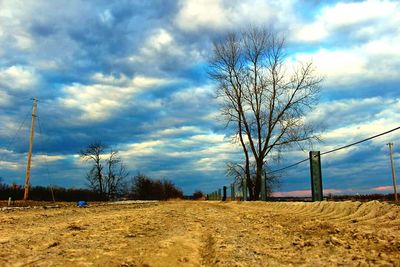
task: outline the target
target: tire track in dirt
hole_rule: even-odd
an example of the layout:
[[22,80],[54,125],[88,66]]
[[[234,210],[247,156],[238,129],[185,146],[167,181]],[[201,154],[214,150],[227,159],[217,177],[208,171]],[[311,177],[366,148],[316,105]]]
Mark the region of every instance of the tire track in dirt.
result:
[[261,202],[204,202],[172,201],[148,206],[125,205],[92,207],[87,209],[69,208],[54,210],[28,210],[12,212],[0,212],[0,266],[63,266],[67,265],[78,266],[92,265],[97,266],[279,266],[294,265],[315,266],[319,265],[330,266],[379,265],[400,266],[400,210],[398,206],[377,202],[269,203]]
[[214,264],[216,256],[215,255],[215,241],[212,236],[211,234],[206,234],[205,239],[204,237],[203,244],[201,250],[201,264],[205,266],[211,266]]

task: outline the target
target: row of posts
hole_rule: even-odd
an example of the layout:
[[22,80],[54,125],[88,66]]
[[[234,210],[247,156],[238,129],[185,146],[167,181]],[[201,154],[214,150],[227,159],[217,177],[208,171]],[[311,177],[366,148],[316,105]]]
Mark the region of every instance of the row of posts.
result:
[[[246,201],[248,197],[247,187],[246,180],[242,181],[242,190],[236,194],[235,185],[233,182],[230,186],[230,199],[233,200],[239,200]],[[227,187],[223,185],[223,188],[215,191],[209,194],[207,194],[207,199],[209,200],[226,201],[227,199]],[[261,183],[264,185],[261,189],[261,200],[265,201],[267,200],[266,189],[266,182],[265,177],[262,177]]]
[[[320,157],[320,151],[309,151],[310,168],[311,186],[312,197],[312,201],[322,201],[323,199],[322,177]],[[246,179],[243,179],[242,182],[241,191],[236,194],[235,189],[235,185],[233,184],[230,185],[231,193],[230,200],[239,200],[246,201],[248,198],[247,186]],[[209,194],[207,194],[207,200],[227,201],[227,188],[225,185],[222,190],[220,189]],[[266,202],[267,198],[267,188],[266,177],[262,175],[261,180],[261,200]]]

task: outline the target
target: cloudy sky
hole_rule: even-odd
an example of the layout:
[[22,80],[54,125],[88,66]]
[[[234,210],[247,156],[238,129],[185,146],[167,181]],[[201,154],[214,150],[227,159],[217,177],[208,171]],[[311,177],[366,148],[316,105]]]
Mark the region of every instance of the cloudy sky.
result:
[[[81,187],[85,185],[85,173],[90,167],[77,156],[79,150],[95,140],[99,140],[119,150],[132,175],[141,172],[156,178],[168,178],[190,195],[197,188],[208,192],[231,182],[225,175],[225,162],[241,160],[238,147],[231,143],[230,134],[219,119],[218,106],[214,97],[215,84],[207,78],[207,61],[210,55],[212,41],[231,31],[239,31],[251,25],[277,29],[286,35],[288,59],[294,61],[313,61],[324,80],[319,107],[307,118],[324,127],[323,142],[315,145],[314,150],[325,151],[400,126],[400,4],[397,0],[341,1],[298,0],[275,1],[261,0],[222,0],[82,1],[0,0],[0,175],[5,182],[24,184],[24,177],[32,97],[37,96],[40,127],[36,127],[31,183],[36,186],[52,184],[69,187]],[[400,134],[395,133],[322,157],[324,187],[327,192],[339,193],[390,192],[391,178],[387,142],[394,141],[395,163],[399,166]],[[307,162],[283,173],[277,195],[309,194],[309,170]],[[276,169],[307,157],[307,151],[292,150],[286,153]]]

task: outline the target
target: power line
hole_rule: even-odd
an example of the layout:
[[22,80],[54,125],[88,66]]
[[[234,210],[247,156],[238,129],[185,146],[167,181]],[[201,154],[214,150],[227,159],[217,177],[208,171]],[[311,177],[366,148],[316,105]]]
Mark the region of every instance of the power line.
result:
[[[29,110],[25,116],[22,122],[19,126],[17,130],[12,138],[5,147],[5,150],[9,151],[13,145],[17,138],[22,128],[25,124],[31,112],[31,110]],[[3,161],[5,157],[5,155],[3,155],[0,157],[0,161]]]
[[[47,173],[47,177],[50,183],[50,188],[53,202],[55,202],[55,199],[53,190],[53,186],[51,185],[51,181],[48,163],[47,158],[47,154],[45,154],[44,157],[46,173]],[[42,128],[40,118],[38,114],[37,116],[38,126],[40,135],[42,135]]]
[[334,149],[321,153],[320,154],[321,156],[324,155],[334,152],[338,151],[339,150],[353,146],[364,142],[381,136],[392,132],[400,129],[400,127],[396,127],[396,128],[390,130],[373,136],[367,138],[350,144]]
[[[372,136],[356,142],[343,146],[324,152],[320,153],[320,156],[335,152],[352,146],[365,142],[378,137],[382,136],[400,129],[400,125],[399,127],[397,127],[379,134]],[[300,164],[309,160],[309,158],[307,158],[287,166],[279,169],[268,172],[267,174],[270,174],[294,167]]]
[[291,168],[300,164],[309,160],[309,158],[305,158],[307,159],[304,159],[300,161],[295,163],[279,169],[268,172],[267,174],[271,174],[276,172],[283,171],[283,170]]
[[20,131],[26,122],[26,121],[29,116],[31,112],[30,109],[26,115],[25,115],[24,119],[17,130],[15,134],[9,143],[6,147],[7,150],[9,150],[15,141]]

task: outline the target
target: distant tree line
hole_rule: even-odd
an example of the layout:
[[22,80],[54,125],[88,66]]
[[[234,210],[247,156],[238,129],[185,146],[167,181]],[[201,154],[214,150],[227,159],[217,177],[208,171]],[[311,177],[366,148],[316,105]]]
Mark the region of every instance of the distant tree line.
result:
[[192,199],[196,200],[200,200],[205,199],[205,196],[203,192],[199,190],[196,190],[193,194],[193,195]]
[[[88,201],[100,201],[101,199],[99,195],[91,190],[87,189],[77,188],[73,188],[55,187],[51,188],[50,186],[46,187],[42,186],[30,186],[30,192],[29,199],[36,201],[53,201],[53,194],[55,201],[66,201],[66,202],[83,200]],[[4,183],[0,183],[0,200],[6,200],[10,197],[14,200],[19,200],[23,199],[24,193],[24,187],[21,185],[13,184],[9,185]]]
[[166,200],[176,198],[183,198],[183,192],[178,188],[169,180],[155,180],[143,174],[139,174],[132,178],[131,198],[141,200]]
[[[166,200],[170,199],[183,198],[183,192],[178,188],[170,180],[161,180],[153,179],[143,174],[139,174],[133,177],[132,177],[130,182],[124,182],[124,186],[119,192],[113,196],[113,200],[122,199],[149,200]],[[53,195],[55,201],[60,201],[73,202],[82,200],[89,201],[104,201],[104,195],[100,195],[98,191],[92,189],[78,188],[71,188],[43,186],[30,186],[30,200],[39,201],[53,201]],[[11,185],[0,182],[0,200],[6,200],[10,197],[14,200],[19,200],[23,199],[24,191],[24,186],[13,183]]]
[[[34,186],[30,187],[29,199],[37,201],[52,201],[53,197],[57,201],[77,201],[81,200],[90,201],[105,201],[123,199],[150,200],[165,200],[184,197],[182,190],[175,186],[172,181],[165,179],[154,179],[144,174],[139,173],[135,176],[129,178],[129,174],[117,150],[109,149],[108,146],[98,141],[89,144],[85,149],[80,151],[80,155],[83,160],[91,163],[90,168],[85,177],[87,182],[87,188],[73,188]],[[2,177],[0,177],[0,200],[6,200],[10,197],[14,200],[19,200],[23,199],[24,191],[24,187],[14,183],[10,185],[3,183]]]

